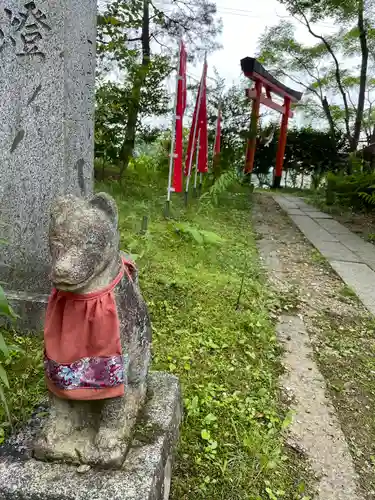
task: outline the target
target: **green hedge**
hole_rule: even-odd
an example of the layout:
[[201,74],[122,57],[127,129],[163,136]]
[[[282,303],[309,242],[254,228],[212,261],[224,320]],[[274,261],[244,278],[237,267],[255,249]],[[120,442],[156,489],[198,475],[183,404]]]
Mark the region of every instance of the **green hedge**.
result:
[[338,204],[343,206],[350,207],[357,210],[367,210],[375,208],[371,200],[371,196],[363,196],[363,193],[370,195],[375,191],[375,173],[360,173],[362,174],[347,175],[339,174],[341,175],[328,174],[327,178],[326,197],[326,204],[331,205]]

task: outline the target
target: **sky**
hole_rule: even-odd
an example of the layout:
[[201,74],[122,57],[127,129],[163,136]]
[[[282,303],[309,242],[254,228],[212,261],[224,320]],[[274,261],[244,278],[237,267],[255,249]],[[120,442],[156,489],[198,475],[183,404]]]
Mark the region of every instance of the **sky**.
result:
[[[316,39],[309,34],[304,26],[290,16],[284,6],[276,0],[216,0],[217,12],[223,23],[223,31],[219,38],[222,49],[208,55],[208,77],[214,78],[214,67],[225,81],[226,87],[241,83],[241,73],[240,60],[247,56],[254,57],[257,53],[258,40],[267,27],[275,26],[283,19],[292,20],[296,26],[296,37],[301,43],[312,44],[316,43]],[[315,31],[320,34],[332,33],[337,29],[332,22],[327,20],[314,26]],[[187,71],[189,76],[199,82],[202,70],[202,64],[198,66],[188,66]],[[167,80],[166,85],[172,96],[175,92],[175,79],[173,77]],[[301,125],[304,121],[303,113],[296,113],[291,124]],[[304,91],[297,84],[285,78],[282,82],[295,90]],[[189,94],[188,98],[189,104],[194,104],[195,96]],[[105,5],[106,0],[98,0],[99,7]],[[163,4],[163,0],[155,0],[156,4]],[[114,73],[112,78],[119,79],[118,75]],[[278,112],[272,112],[276,117]]]
[[287,16],[286,9],[275,0],[247,1],[249,0],[217,0],[217,5],[218,15],[222,18],[223,24],[223,32],[221,37],[222,50],[208,56],[209,71],[212,75],[212,69],[214,65],[222,77],[224,77],[228,86],[239,81],[241,75],[240,60],[244,57],[248,56],[252,57],[256,54],[257,46],[257,42],[267,26],[271,26],[277,24],[280,20],[280,16]]
[[[284,6],[276,0],[262,0],[258,1],[240,0],[216,0],[218,14],[223,20],[223,32],[220,38],[222,49],[208,56],[208,76],[214,77],[213,68],[217,69],[220,75],[225,78],[226,86],[240,83],[241,73],[240,60],[247,56],[252,57],[256,56],[258,40],[267,27],[276,25],[283,19],[291,19]],[[300,42],[308,44],[317,42],[298,21],[291,20],[296,24],[296,37]],[[323,34],[331,33],[337,28],[328,21],[314,26],[317,32]],[[199,79],[201,68],[189,68],[188,73]],[[297,90],[303,91],[303,88],[299,88],[294,82],[284,79],[283,83]],[[298,125],[304,117],[296,115],[295,120]]]
[[[296,26],[296,37],[300,42],[309,44],[317,41],[308,33],[306,28],[290,16],[284,6],[276,0],[262,0],[254,3],[248,0],[216,0],[218,14],[223,20],[223,32],[220,38],[223,48],[208,57],[208,62],[211,67],[215,66],[226,80],[227,84],[238,83],[241,74],[240,61],[245,56],[253,57],[256,53],[258,40],[267,27],[276,25],[283,19],[291,20]],[[314,25],[314,29],[320,34],[332,33],[336,28],[333,23],[328,21]]]

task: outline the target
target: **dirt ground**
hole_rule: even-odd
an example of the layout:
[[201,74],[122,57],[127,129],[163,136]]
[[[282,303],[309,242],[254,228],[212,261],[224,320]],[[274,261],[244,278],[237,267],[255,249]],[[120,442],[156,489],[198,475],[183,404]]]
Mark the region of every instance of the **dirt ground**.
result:
[[[323,500],[351,498],[375,499],[375,351],[374,320],[352,292],[333,271],[327,262],[304,237],[268,194],[254,194],[253,222],[257,235],[260,253],[266,267],[269,281],[280,300],[279,309],[280,338],[286,349],[286,366],[289,372],[283,384],[294,385],[294,396],[299,395],[298,411],[302,413],[302,421],[297,419],[297,448],[310,450],[312,466],[318,477],[318,498]],[[293,328],[302,335],[305,327],[307,339],[302,340],[292,334]],[[357,485],[355,494],[351,491]]]

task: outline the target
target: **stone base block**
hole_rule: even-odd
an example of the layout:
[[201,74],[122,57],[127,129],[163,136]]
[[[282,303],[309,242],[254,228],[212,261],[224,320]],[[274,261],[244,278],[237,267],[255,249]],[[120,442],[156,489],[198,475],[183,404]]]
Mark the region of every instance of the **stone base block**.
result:
[[31,457],[31,444],[35,435],[43,422],[43,409],[39,409],[25,428],[0,448],[0,500],[167,500],[169,496],[174,448],[177,442],[182,414],[180,386],[177,378],[166,373],[156,372],[149,376],[149,397],[135,432],[132,446],[122,470],[113,471],[94,469],[83,472],[77,467],[64,464],[39,462]]
[[[17,331],[21,333],[39,333],[43,331],[45,314],[48,301],[48,295],[40,294],[36,294],[24,292],[6,291],[6,295],[11,305],[19,317],[15,324]],[[7,322],[1,318],[3,324]]]

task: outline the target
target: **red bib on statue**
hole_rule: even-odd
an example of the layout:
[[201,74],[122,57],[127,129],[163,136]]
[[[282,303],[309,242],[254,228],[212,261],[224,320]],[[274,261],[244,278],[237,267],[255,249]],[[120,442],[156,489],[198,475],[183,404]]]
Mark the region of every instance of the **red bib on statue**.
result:
[[122,396],[124,392],[126,353],[122,352],[119,323],[114,291],[126,272],[131,280],[127,267],[133,264],[124,261],[122,269],[116,278],[108,286],[101,290],[86,294],[79,294],[53,289],[49,299],[44,330],[45,358],[44,362],[47,385],[49,390],[60,398],[79,400],[95,400]]

